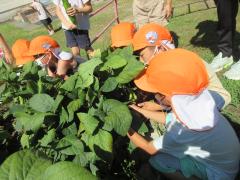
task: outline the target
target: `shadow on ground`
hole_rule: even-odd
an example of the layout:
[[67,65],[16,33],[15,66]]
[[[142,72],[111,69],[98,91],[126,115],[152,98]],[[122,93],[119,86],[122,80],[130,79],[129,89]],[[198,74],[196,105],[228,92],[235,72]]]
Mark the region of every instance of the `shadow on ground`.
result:
[[[198,30],[197,34],[193,37],[192,38],[190,42],[193,45],[198,47],[202,47],[209,48],[215,56],[218,54],[217,44],[218,40],[217,31],[217,21],[207,20],[199,23],[196,27]],[[234,53],[235,59],[239,59],[240,57],[240,51],[239,47],[240,37],[240,33],[238,32],[236,32],[234,41],[235,43]]]

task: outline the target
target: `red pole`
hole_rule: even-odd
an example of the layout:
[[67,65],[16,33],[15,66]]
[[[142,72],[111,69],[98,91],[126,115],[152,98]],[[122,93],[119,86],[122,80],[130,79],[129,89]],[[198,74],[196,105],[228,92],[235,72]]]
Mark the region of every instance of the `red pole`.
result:
[[91,46],[97,39],[99,39],[100,36],[114,23],[117,19],[118,18],[115,18],[113,19],[106,25],[104,29],[99,32],[91,42]]
[[120,23],[118,11],[118,4],[117,0],[114,0],[115,10],[115,17],[118,24]]

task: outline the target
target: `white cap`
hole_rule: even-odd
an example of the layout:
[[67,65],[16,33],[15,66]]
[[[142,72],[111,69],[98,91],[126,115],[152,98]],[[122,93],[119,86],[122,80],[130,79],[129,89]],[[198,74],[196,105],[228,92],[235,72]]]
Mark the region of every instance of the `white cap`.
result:
[[73,56],[72,53],[67,52],[63,51],[61,52],[60,52],[58,56],[60,60],[72,60]]

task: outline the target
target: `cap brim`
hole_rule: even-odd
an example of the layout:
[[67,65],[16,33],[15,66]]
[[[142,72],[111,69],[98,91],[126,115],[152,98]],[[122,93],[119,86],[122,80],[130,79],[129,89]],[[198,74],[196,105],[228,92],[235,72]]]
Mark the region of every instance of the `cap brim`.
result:
[[26,64],[26,63],[34,61],[34,57],[30,56],[28,57],[24,57],[16,58],[16,62],[15,60],[17,66]]
[[148,92],[157,93],[158,91],[157,89],[150,84],[147,80],[147,74],[145,72],[147,71],[145,70],[136,78],[135,78],[134,82],[137,87],[142,90]]
[[132,40],[128,40],[120,42],[116,43],[113,43],[111,46],[112,48],[117,47],[130,46],[132,44]]

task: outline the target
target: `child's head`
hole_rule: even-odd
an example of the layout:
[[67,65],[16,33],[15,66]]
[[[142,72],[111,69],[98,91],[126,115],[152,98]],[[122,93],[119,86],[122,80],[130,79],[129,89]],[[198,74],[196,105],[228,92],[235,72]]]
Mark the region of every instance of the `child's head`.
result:
[[26,55],[26,53],[29,49],[30,41],[29,41],[25,39],[20,39],[16,41],[15,42],[12,47],[12,52],[15,59],[15,63],[17,66],[21,66],[31,61],[34,61],[34,57],[29,55]]
[[125,47],[131,45],[133,36],[136,30],[134,24],[132,23],[126,22],[122,22],[112,27],[111,32],[111,40],[112,44],[111,47],[114,48],[118,48]]
[[205,66],[200,58],[196,54],[186,50],[182,49],[173,49],[175,50],[168,51],[164,53],[161,53],[154,57],[149,64],[146,70],[134,81],[137,86],[141,89],[148,92],[159,93],[166,96],[171,96],[179,94],[197,94],[208,85],[208,77]]
[[139,56],[141,61],[142,61],[147,64],[148,64],[151,59],[157,54],[160,52],[165,51],[169,49],[174,49],[175,47],[173,43],[173,39],[170,33],[166,28],[154,23],[149,23],[140,28],[135,34],[133,38],[133,44],[134,54]]
[[[209,80],[206,68],[200,57],[194,53],[186,50],[180,49],[176,49],[159,54],[152,59],[149,65],[141,75],[134,81],[137,86],[141,89],[145,91],[163,95],[165,96],[166,100],[170,102],[173,111],[178,119],[183,125],[192,130],[201,131],[209,130],[215,126],[218,120],[215,116],[217,109],[214,101],[211,95],[208,91],[207,88]],[[157,94],[157,99],[161,100],[162,96],[158,97]]]
[[32,40],[30,43],[28,54],[34,56],[35,60],[38,64],[42,66],[46,65],[51,61],[57,61],[58,57],[57,55],[59,51],[59,46],[57,42],[52,38],[48,36],[46,36],[42,35],[44,36],[39,36],[33,39]]

